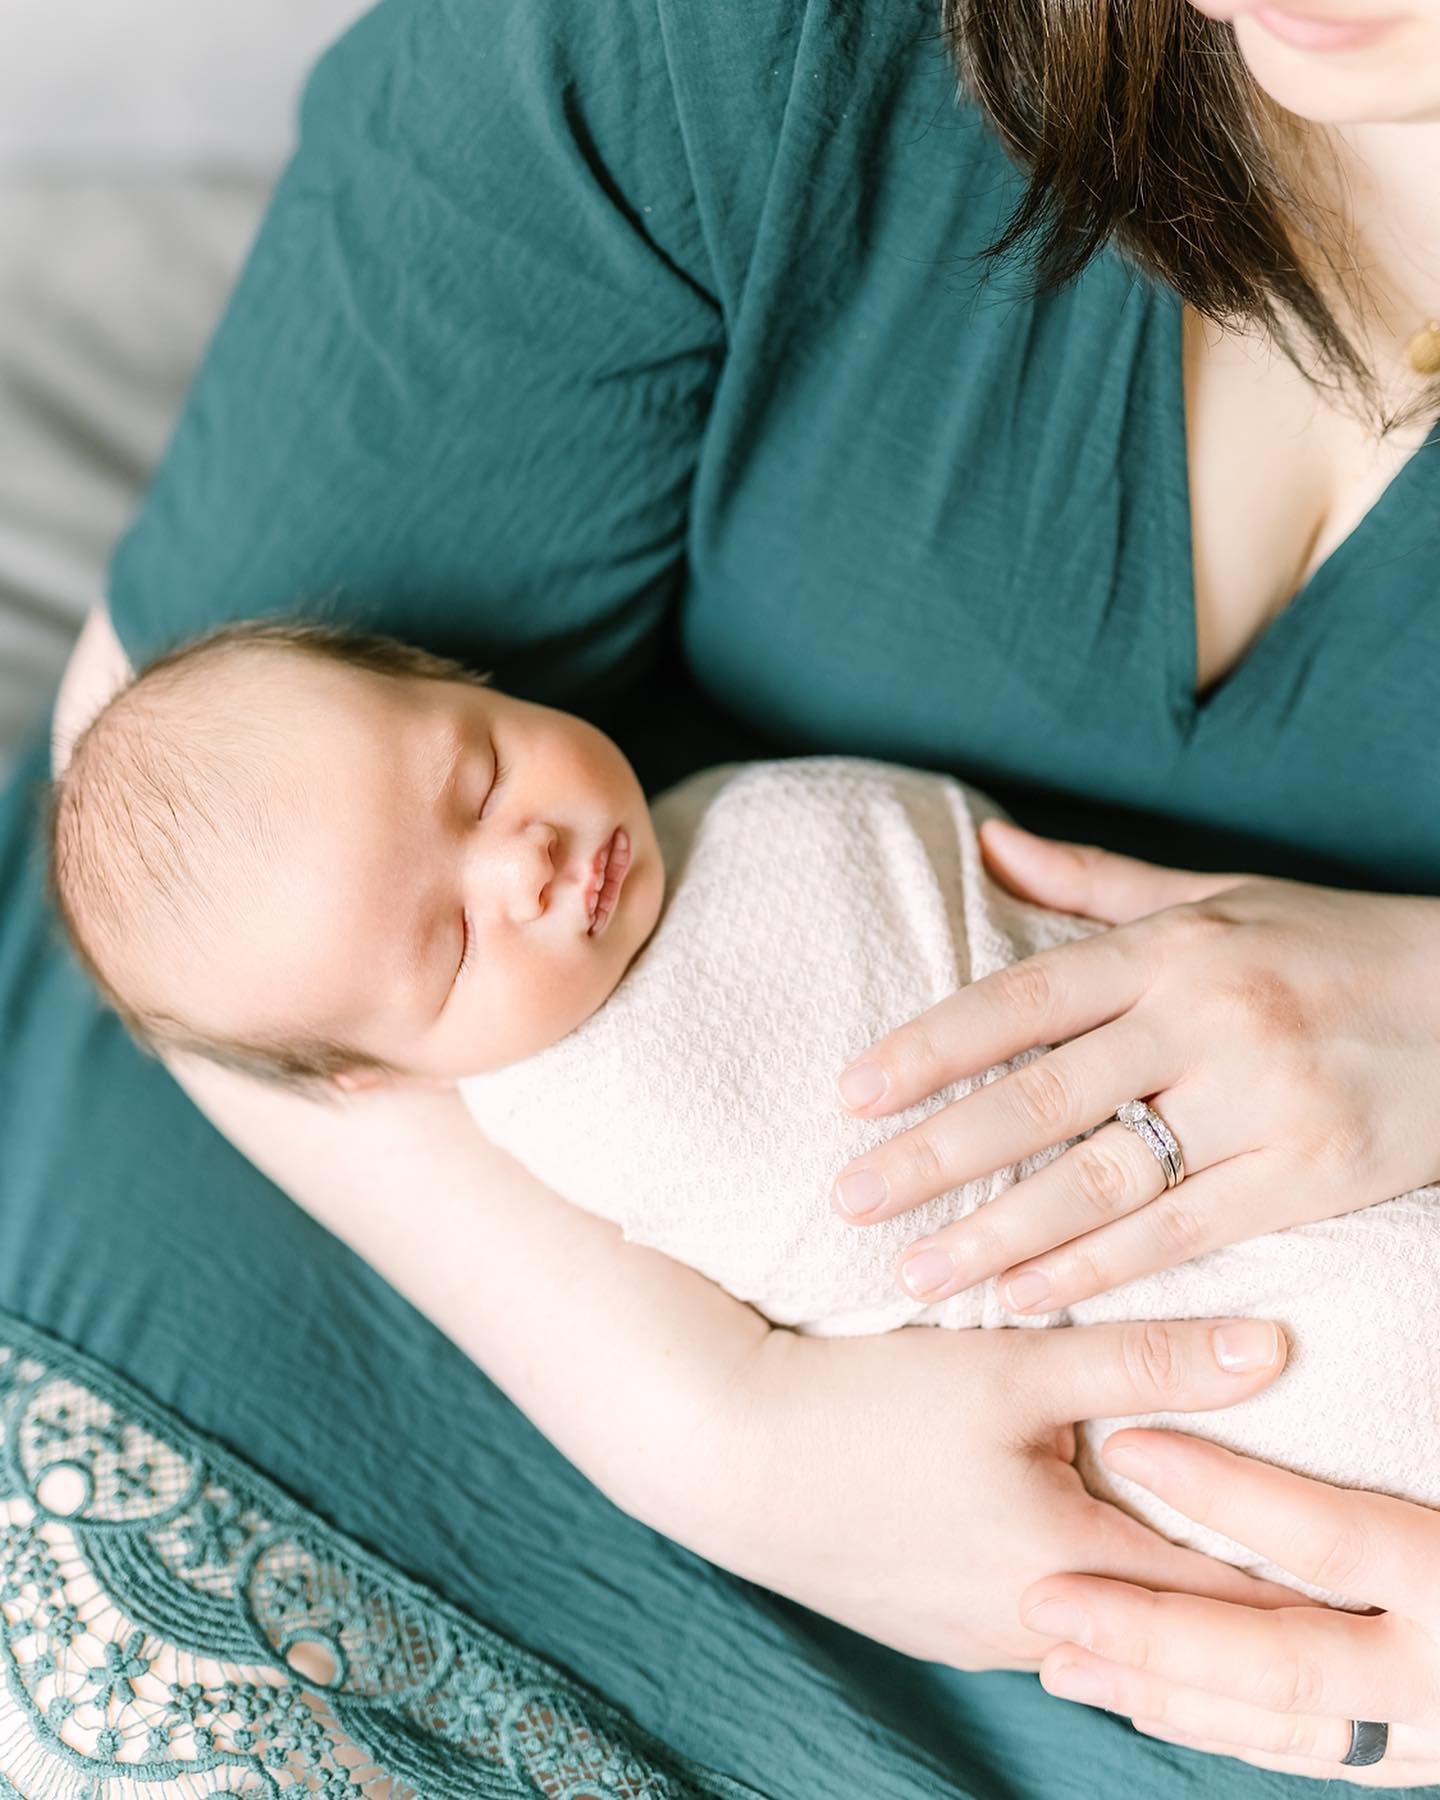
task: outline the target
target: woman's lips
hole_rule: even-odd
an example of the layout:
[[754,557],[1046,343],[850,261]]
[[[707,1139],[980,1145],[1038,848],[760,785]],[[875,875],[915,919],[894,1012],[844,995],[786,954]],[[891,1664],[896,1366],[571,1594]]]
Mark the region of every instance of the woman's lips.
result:
[[1293,46],[1311,50],[1343,49],[1368,44],[1402,21],[1398,18],[1364,21],[1336,21],[1307,18],[1268,8],[1255,10],[1255,17],[1272,35]]
[[592,865],[591,876],[584,895],[588,921],[587,935],[597,937],[603,933],[613,912],[631,860],[630,842],[623,828],[618,827],[597,853]]

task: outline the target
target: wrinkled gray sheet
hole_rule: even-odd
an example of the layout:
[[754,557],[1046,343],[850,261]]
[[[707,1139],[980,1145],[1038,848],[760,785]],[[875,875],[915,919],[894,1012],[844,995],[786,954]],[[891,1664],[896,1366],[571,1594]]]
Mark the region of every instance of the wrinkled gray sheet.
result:
[[268,176],[137,174],[107,180],[91,175],[9,173],[0,178],[0,779],[24,736],[43,713],[82,617],[100,594],[110,551],[132,514],[255,229],[271,181]]

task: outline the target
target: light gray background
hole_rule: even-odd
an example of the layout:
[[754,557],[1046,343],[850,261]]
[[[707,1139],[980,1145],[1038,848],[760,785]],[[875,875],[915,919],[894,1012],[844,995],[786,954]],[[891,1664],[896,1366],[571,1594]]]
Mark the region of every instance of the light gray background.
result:
[[312,59],[365,7],[357,0],[4,0],[0,7],[0,773],[44,712],[82,616],[100,595],[110,551],[134,511],[291,143],[295,100]]

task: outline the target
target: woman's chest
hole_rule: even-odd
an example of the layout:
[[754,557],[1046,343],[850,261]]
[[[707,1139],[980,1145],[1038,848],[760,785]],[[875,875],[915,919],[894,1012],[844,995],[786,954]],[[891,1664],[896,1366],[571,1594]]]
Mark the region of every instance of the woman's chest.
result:
[[1221,332],[1187,307],[1183,310],[1183,366],[1196,638],[1195,691],[1202,696],[1231,675],[1266,628],[1303,590],[1341,544],[1357,530],[1424,437],[1423,430],[1407,429],[1380,443],[1366,424],[1333,408],[1287,359],[1243,334]]

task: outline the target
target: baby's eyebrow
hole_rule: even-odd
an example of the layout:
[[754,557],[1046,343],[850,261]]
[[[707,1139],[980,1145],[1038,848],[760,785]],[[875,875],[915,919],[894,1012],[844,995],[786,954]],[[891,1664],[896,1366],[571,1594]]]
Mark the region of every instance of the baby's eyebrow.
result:
[[460,725],[452,722],[443,734],[434,765],[434,781],[427,796],[433,805],[444,806],[451,800],[465,749],[465,735]]

